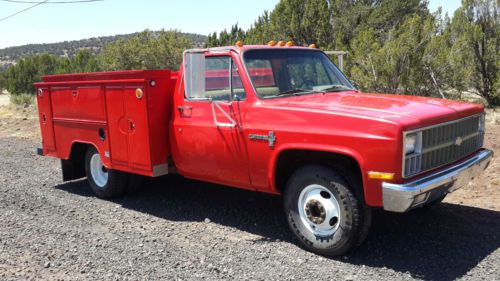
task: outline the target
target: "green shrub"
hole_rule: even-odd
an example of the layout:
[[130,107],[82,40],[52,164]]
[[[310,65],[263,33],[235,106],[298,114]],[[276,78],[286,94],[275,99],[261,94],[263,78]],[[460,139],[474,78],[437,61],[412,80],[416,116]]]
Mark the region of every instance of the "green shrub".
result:
[[16,95],[11,95],[10,98],[11,103],[17,105],[22,105],[22,106],[26,105],[30,105],[34,103],[35,99],[34,95],[28,94],[18,94]]

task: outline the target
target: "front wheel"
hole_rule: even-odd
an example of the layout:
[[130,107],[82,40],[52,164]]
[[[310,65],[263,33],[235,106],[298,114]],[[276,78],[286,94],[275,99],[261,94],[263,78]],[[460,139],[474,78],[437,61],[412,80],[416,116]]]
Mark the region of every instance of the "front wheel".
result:
[[88,181],[93,192],[100,198],[110,198],[122,196],[127,189],[128,179],[128,174],[120,171],[107,169],[103,164],[99,153],[93,146],[87,150],[85,161],[85,168]]
[[284,207],[287,219],[290,227],[302,246],[311,251],[322,255],[331,256],[342,255],[361,243],[366,236],[370,223],[370,210],[359,203],[346,181],[335,171],[326,167],[312,165],[298,169],[289,180],[284,195]]

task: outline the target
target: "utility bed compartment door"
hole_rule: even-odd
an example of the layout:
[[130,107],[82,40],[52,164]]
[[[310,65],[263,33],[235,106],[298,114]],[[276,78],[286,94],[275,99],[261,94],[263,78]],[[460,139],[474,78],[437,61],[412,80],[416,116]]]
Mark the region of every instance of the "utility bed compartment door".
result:
[[[129,124],[128,139],[129,137],[129,159],[131,167],[150,170],[151,168],[150,149],[147,104],[145,91],[141,88],[125,88],[124,91],[126,112]],[[138,97],[139,93],[142,93],[140,98]]]
[[81,87],[64,87],[52,88],[51,93],[52,105],[58,105],[53,107],[53,115],[56,120],[61,119],[71,120],[88,121],[105,122],[106,118],[105,113],[105,105],[100,86],[87,86]]
[[106,87],[106,97],[107,109],[110,146],[110,152],[111,162],[118,165],[128,166],[128,127],[123,98],[123,87]]
[[39,88],[37,92],[37,98],[38,106],[39,118],[42,140],[43,149],[45,154],[56,151],[56,147],[54,135],[53,117],[52,110],[50,91],[46,88]]
[[[127,166],[133,169],[148,171],[152,170],[150,154],[150,148],[146,94],[142,87],[128,86],[115,87],[111,86],[106,88],[106,97],[108,120],[110,135],[111,159],[114,164],[118,165]],[[136,95],[136,91],[140,91],[143,96]]]

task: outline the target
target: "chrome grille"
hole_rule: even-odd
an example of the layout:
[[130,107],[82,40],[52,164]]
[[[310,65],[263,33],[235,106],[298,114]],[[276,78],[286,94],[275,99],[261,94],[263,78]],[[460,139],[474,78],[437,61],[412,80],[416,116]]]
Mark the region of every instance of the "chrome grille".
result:
[[484,138],[484,130],[480,130],[480,123],[484,121],[484,115],[476,115],[470,117],[425,128],[409,132],[405,134],[416,133],[421,134],[421,141],[419,151],[405,156],[403,164],[403,173],[404,177],[409,177],[447,164],[461,159],[469,155],[483,146]]

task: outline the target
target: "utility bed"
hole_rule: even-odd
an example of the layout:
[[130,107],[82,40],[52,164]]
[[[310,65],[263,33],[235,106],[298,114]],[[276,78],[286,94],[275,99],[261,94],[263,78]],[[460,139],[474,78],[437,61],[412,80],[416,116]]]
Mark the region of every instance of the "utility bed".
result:
[[65,160],[70,159],[72,149],[76,146],[94,145],[100,153],[104,164],[108,168],[150,176],[158,176],[168,173],[169,145],[168,128],[171,112],[172,95],[178,73],[167,70],[135,70],[133,71],[123,71],[44,76],[42,82],[36,84],[43,149],[40,153],[63,159],[63,168],[69,171],[75,167],[65,167]]

